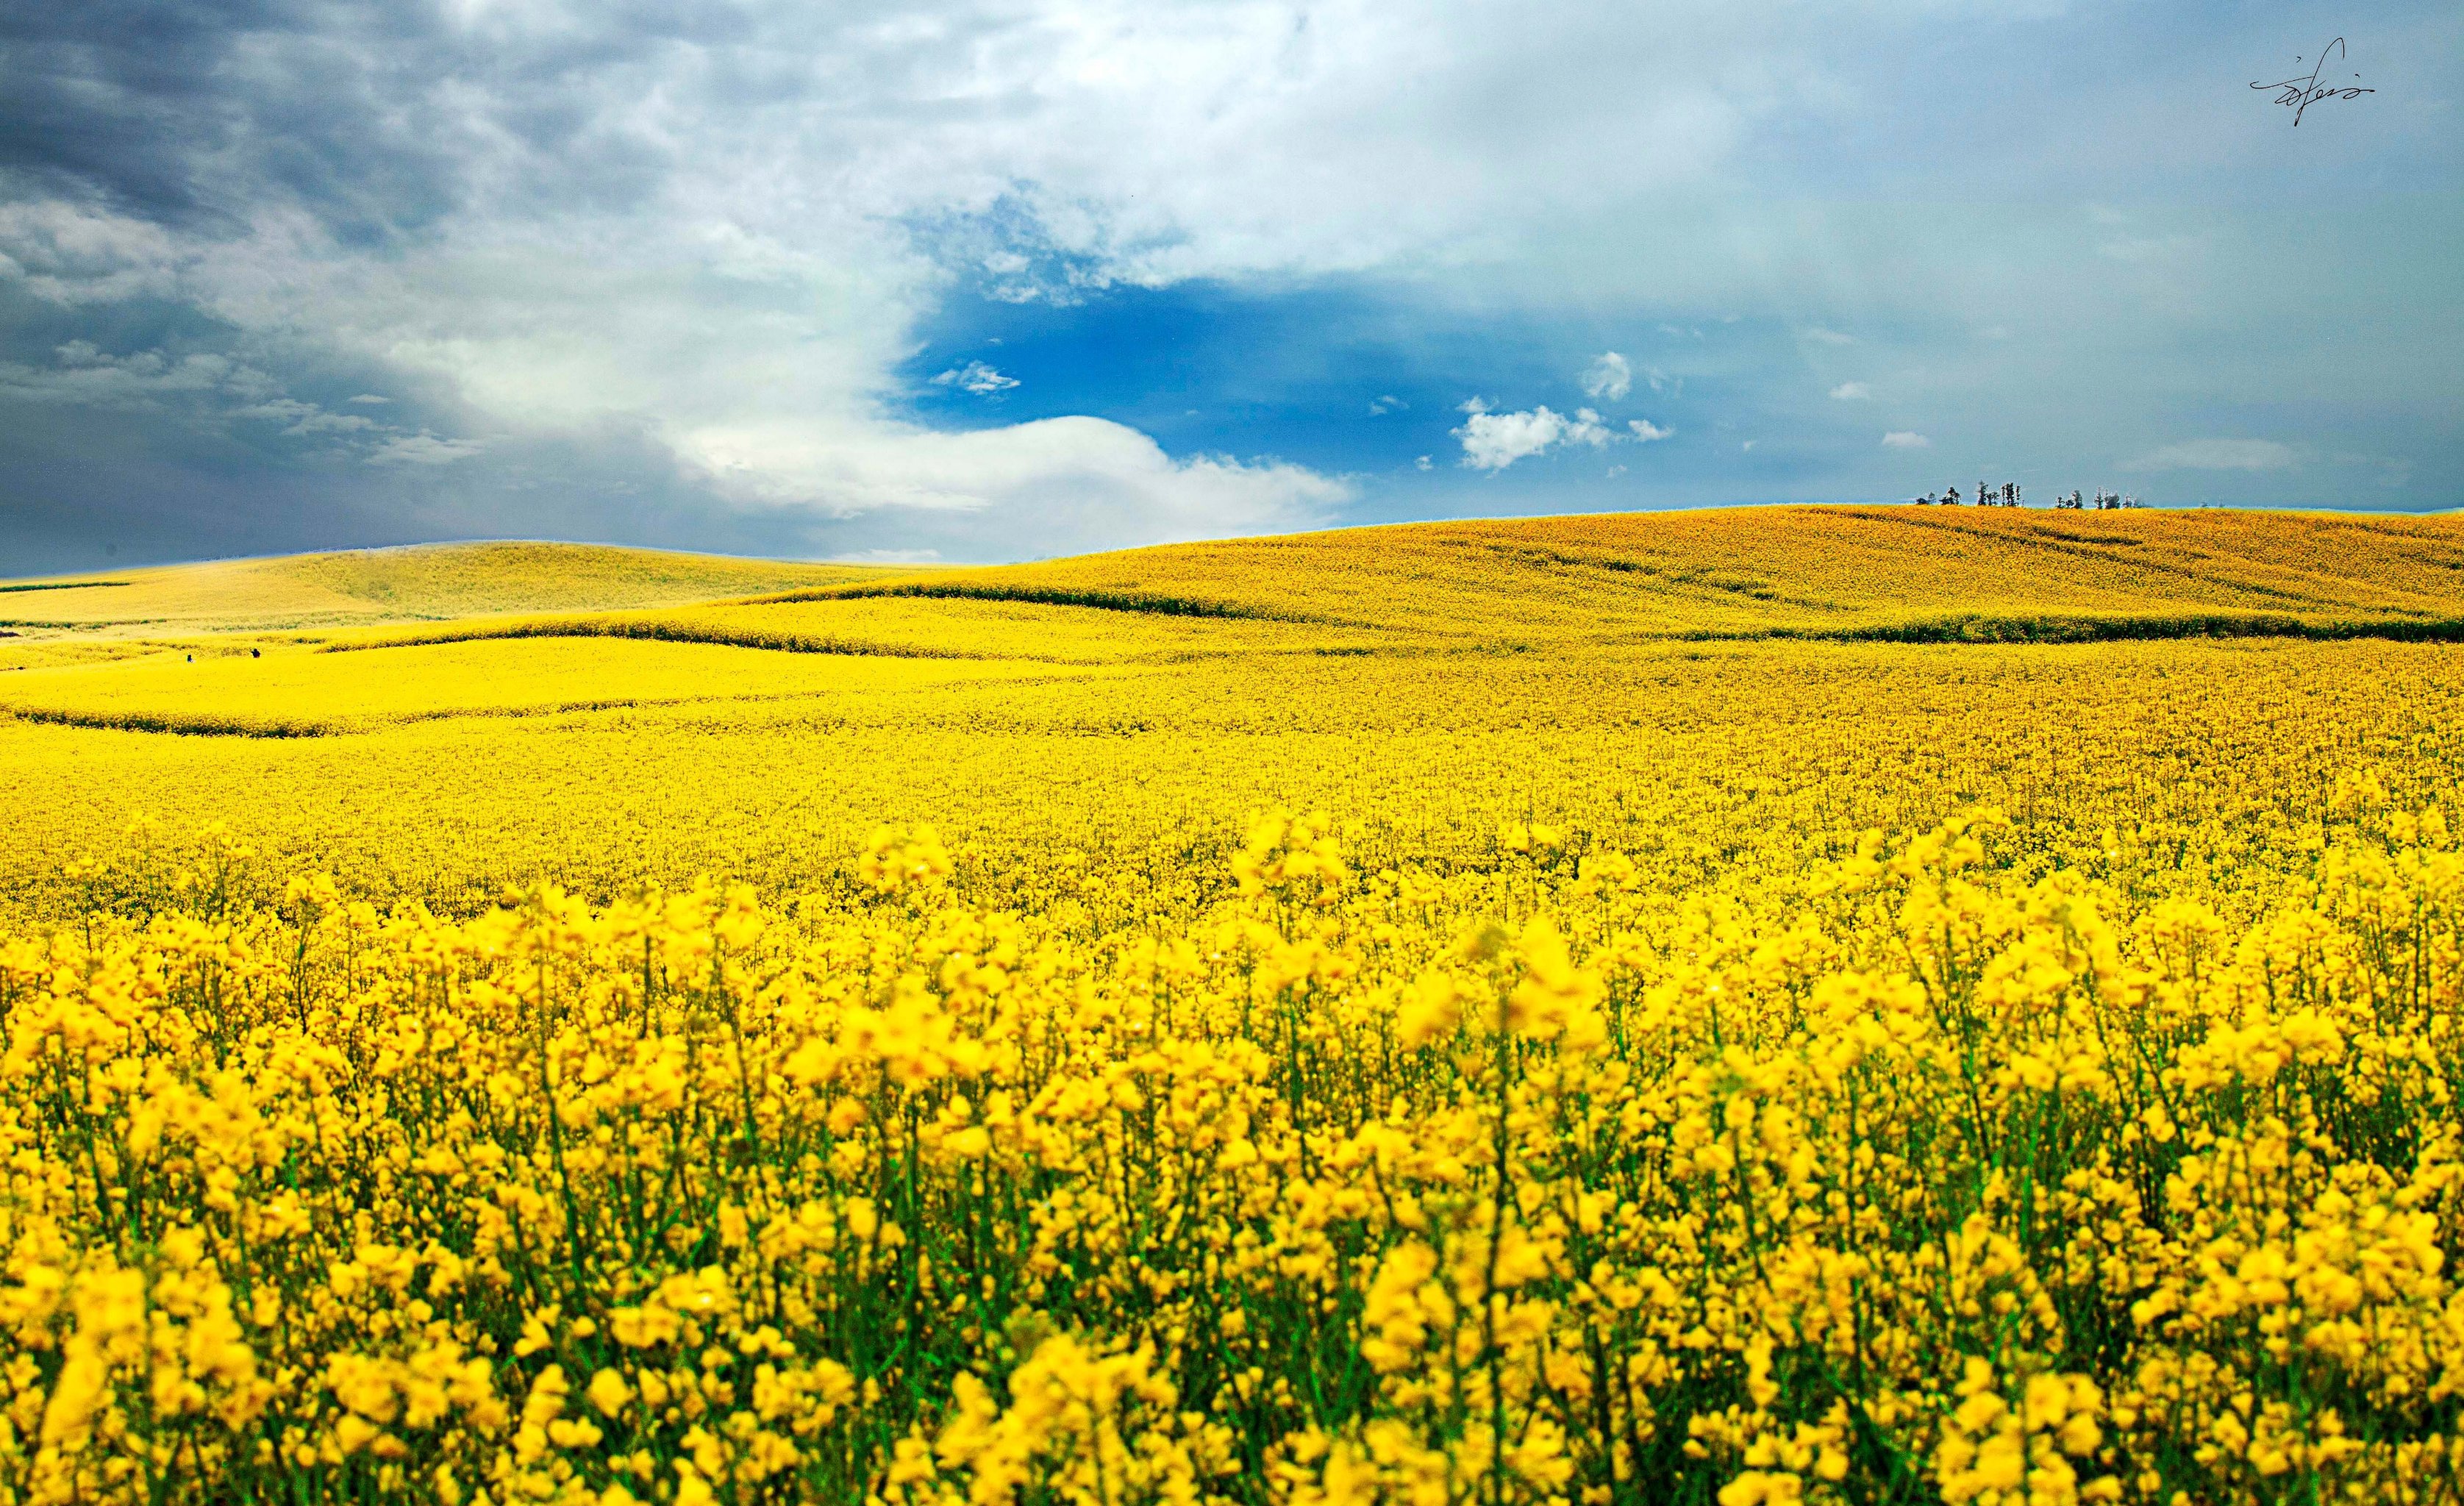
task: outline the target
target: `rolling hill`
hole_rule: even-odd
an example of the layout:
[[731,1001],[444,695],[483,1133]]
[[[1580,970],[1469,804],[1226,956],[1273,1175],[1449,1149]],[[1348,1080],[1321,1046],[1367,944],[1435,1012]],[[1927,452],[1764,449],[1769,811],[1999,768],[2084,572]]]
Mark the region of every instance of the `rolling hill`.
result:
[[[1775,507],[1394,526],[1166,546],[1021,565],[919,571],[762,562],[558,544],[468,544],[166,567],[110,581],[17,583],[0,596],[17,619],[0,658],[0,710],[61,723],[165,731],[310,735],[428,718],[815,695],[882,680],[817,667],[808,655],[942,662],[901,682],[926,685],[1213,660],[1593,652],[1716,641],[2036,642],[2184,637],[2464,639],[2464,520],[2220,512],[2064,513],[1868,507]],[[556,652],[543,639],[598,641]]]
[[346,624],[453,618],[502,612],[650,608],[747,593],[874,579],[892,572],[863,566],[788,563],[581,544],[524,543],[474,543],[212,562],[0,583],[0,628],[116,635],[323,628]]
[[1015,566],[819,588],[805,597],[969,596],[1353,626],[1395,632],[1485,635],[1501,631],[1651,636],[1874,635],[1964,622],[2080,621],[2216,619],[2288,619],[2309,625],[2430,623],[2464,616],[2464,519],[2352,517],[2220,511],[2075,513],[2013,510],[1794,506],[1422,524],[1168,546]]

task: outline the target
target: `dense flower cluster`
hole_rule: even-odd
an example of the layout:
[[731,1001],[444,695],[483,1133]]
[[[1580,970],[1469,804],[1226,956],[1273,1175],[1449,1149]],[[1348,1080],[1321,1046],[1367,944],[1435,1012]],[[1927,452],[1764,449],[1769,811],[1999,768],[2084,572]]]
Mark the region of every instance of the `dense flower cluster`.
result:
[[1511,884],[1461,891],[1417,864],[1373,868],[1325,816],[1275,811],[1248,826],[1213,901],[1179,926],[1106,931],[968,903],[933,831],[883,830],[858,855],[862,885],[780,910],[715,885],[591,905],[545,885],[460,922],[406,902],[385,913],[311,875],[250,903],[228,844],[191,864],[149,917],[103,911],[0,944],[0,1501],[700,1501],[1446,1503],[2453,1499],[2464,1462],[2464,859],[2438,812],[2334,828],[2308,876],[2242,922],[2186,897],[2138,902],[2079,870],[2013,867],[2016,831],[1988,809],[1896,839],[1872,831],[1808,863],[1800,902],[1780,910],[1650,892],[1628,856],[1535,823],[1500,833]]

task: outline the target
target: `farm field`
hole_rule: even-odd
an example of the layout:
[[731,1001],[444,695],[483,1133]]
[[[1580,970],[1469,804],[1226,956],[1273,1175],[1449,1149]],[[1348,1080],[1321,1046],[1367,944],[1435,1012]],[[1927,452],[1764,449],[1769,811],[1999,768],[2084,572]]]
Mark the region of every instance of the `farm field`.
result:
[[2464,520],[2245,514],[1774,508],[1366,529],[967,570],[870,570],[520,544],[181,567],[0,595],[0,1502],[228,1500],[1102,1502],[2451,1501],[2464,1496],[2464,863],[2451,828],[2464,773]]
[[265,631],[455,618],[508,612],[685,604],[733,594],[883,579],[897,571],[870,567],[758,561],[586,545],[491,543],[252,559],[10,582],[0,591],[0,630],[20,640],[125,645],[198,631]]

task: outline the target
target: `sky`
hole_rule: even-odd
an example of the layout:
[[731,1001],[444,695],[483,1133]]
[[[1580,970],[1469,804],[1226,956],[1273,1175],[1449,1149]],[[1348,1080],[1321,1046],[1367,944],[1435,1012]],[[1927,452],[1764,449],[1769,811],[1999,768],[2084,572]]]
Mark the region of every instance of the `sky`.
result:
[[[800,558],[997,562],[1179,540],[1409,520],[1908,497],[2017,480],[2030,500],[2110,489],[2151,502],[2430,511],[2464,500],[2464,8],[2441,4],[1967,4],[1957,0],[1471,3],[968,0],[903,5],[700,0],[0,0],[0,574],[477,537],[556,538]],[[2313,73],[2327,97],[2281,101]]]

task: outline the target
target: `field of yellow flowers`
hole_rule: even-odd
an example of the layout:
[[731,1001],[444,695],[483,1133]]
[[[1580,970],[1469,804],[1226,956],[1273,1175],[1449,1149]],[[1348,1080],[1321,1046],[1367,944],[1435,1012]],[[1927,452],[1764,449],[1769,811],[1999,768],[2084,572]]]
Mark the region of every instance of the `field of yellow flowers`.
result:
[[0,641],[0,1503],[278,1501],[1482,1506],[1531,1503],[2458,1501],[2464,1485],[2464,854],[2451,827],[2464,775],[2464,657],[2452,618],[2464,525],[2213,514],[2076,518],[1834,509],[1450,525],[1184,547],[997,570],[768,579],[698,605],[644,586],[489,582],[484,558],[373,557],[286,569],[396,605],[349,617],[121,615]]

